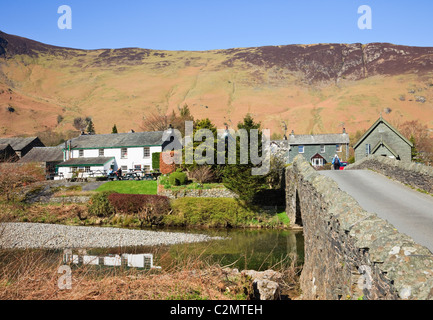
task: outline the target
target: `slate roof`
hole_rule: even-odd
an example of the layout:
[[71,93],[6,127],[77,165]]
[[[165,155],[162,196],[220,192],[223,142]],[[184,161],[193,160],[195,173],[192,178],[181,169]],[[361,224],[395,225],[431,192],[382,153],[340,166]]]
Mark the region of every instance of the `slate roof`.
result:
[[19,162],[62,162],[63,160],[63,153],[62,148],[56,147],[36,147],[32,149],[26,154],[26,155],[21,158]]
[[340,134],[325,134],[303,135],[288,135],[288,141],[290,145],[315,145],[338,144],[349,144],[349,135],[345,133]]
[[27,138],[0,138],[0,144],[10,144],[12,148],[16,151],[22,150],[23,149],[35,140],[39,138],[37,137],[29,137]]
[[0,144],[0,151],[3,151],[7,149],[9,145],[10,146],[9,144]]
[[73,158],[57,165],[59,167],[82,166],[101,166],[115,159],[114,157],[93,157],[91,158],[83,157],[81,158]]
[[353,147],[355,149],[370,135],[372,131],[376,129],[376,128],[380,123],[384,123],[389,128],[404,141],[410,146],[413,147],[413,144],[405,137],[394,127],[387,121],[381,117],[364,133],[364,134]]
[[[154,132],[138,132],[128,133],[106,134],[86,135],[82,135],[76,138],[71,139],[71,147],[75,149],[88,149],[111,148],[130,147],[161,146],[163,143],[162,139],[163,131],[156,131]],[[61,146],[65,147],[64,144]]]

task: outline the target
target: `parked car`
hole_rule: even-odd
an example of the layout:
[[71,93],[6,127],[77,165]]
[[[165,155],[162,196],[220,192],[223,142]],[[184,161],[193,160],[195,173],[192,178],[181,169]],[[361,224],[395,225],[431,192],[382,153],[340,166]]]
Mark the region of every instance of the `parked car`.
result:
[[343,162],[340,162],[340,170],[344,170],[345,168],[348,164],[349,163],[345,161],[341,161]]

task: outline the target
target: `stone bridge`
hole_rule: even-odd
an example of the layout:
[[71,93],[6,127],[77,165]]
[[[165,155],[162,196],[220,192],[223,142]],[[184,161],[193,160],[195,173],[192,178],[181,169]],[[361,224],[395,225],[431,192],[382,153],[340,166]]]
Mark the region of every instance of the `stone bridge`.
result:
[[[340,180],[337,176],[344,173],[351,177],[350,171],[326,172],[316,171],[302,156],[298,156],[286,170],[286,210],[294,227],[303,227],[305,246],[304,266],[301,277],[301,286],[303,299],[327,299],[334,300],[357,299],[411,299],[420,300],[433,299],[433,256],[430,249],[413,238],[421,227],[406,227],[407,221],[428,218],[429,214],[421,218],[417,211],[398,213],[407,219],[399,218],[401,223],[396,227],[389,216],[383,217],[379,206],[369,206],[355,199],[364,187],[355,180]],[[353,174],[363,171],[367,174],[374,174],[405,189],[407,194],[412,193],[420,195],[426,202],[428,208],[433,208],[433,197],[427,193],[431,193],[433,185],[433,169],[422,165],[402,163],[396,160],[373,156],[349,166],[347,170],[354,170]],[[388,188],[382,186],[380,190],[364,196],[370,200],[378,199],[378,203],[387,203],[394,202],[382,192]],[[361,185],[359,191],[350,190],[349,185]],[[428,235],[433,234],[433,229],[427,229]],[[404,198],[403,202],[415,201]],[[391,207],[390,212],[397,211]],[[397,194],[395,198],[403,198]]]

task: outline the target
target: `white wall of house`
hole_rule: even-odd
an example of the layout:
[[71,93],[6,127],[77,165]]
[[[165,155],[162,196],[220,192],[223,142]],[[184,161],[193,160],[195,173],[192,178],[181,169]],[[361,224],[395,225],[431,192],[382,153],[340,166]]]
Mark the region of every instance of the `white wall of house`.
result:
[[[102,150],[100,154],[100,149],[85,149],[81,150],[73,149],[71,153],[71,158],[76,158],[83,157],[87,158],[92,157],[115,157],[114,168],[116,170],[120,167],[124,171],[128,171],[137,169],[136,166],[140,166],[141,170],[147,169],[152,170],[152,153],[157,152],[162,152],[162,146],[150,146],[152,147],[134,147],[126,148],[126,155],[122,157],[122,148],[107,148]],[[147,155],[145,155],[145,148],[149,150]]]
[[110,161],[103,165],[98,166],[82,167],[84,166],[76,167],[69,166],[67,167],[58,167],[58,179],[66,178],[70,178],[71,174],[75,171],[77,171],[84,174],[82,176],[86,178],[90,176],[90,172],[93,172],[95,177],[98,176],[103,176],[107,174],[110,169],[111,165],[114,162]]

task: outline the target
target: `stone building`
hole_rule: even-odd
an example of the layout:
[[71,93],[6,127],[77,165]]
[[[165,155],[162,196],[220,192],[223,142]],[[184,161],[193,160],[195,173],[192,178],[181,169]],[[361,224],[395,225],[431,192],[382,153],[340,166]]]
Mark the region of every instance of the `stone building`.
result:
[[367,131],[354,146],[355,154],[355,161],[361,160],[371,154],[392,158],[408,162],[411,162],[411,153],[413,145],[408,139],[403,136],[400,132],[384,119],[381,116]]
[[296,156],[300,154],[315,167],[323,166],[327,163],[332,162],[332,158],[337,154],[341,161],[346,161],[349,157],[349,137],[344,128],[341,134],[324,134],[302,135],[295,135],[294,130],[289,136],[287,142],[288,146],[288,150],[286,158],[286,163],[291,163]]
[[15,152],[11,146],[9,145],[11,144],[0,144],[0,162],[15,162],[17,159],[18,158]]
[[4,144],[5,145],[9,144],[15,152],[18,157],[21,158],[27,154],[32,148],[37,147],[45,147],[45,146],[40,140],[38,137],[30,137],[26,138],[0,138],[0,144]]

